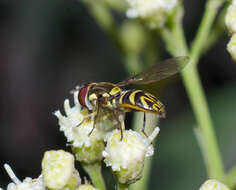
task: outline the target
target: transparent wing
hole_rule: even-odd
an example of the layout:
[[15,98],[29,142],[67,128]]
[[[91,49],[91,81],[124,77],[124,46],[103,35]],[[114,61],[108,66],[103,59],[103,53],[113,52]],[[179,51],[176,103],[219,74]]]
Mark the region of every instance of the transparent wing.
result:
[[128,78],[116,84],[119,86],[124,86],[130,84],[143,84],[152,83],[166,78],[177,73],[185,67],[189,60],[189,57],[185,56],[179,56],[181,57],[177,57],[165,60],[159,63],[154,65],[147,70],[136,75]]

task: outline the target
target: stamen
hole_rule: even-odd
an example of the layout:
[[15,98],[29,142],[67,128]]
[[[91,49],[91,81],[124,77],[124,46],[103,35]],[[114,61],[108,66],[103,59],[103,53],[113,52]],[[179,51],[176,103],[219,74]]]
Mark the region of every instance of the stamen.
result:
[[160,129],[159,127],[156,127],[153,131],[152,133],[148,138],[150,142],[150,144],[159,133]]
[[20,184],[21,182],[16,176],[13,171],[9,165],[5,163],[4,166],[5,169],[9,176],[15,184]]

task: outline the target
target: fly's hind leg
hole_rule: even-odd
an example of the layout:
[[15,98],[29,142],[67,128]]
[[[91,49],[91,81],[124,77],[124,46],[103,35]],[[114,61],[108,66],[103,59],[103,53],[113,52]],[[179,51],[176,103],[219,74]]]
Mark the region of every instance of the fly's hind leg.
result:
[[145,132],[146,120],[146,113],[144,111],[143,124],[141,132],[148,138],[148,136]]
[[120,117],[124,117],[121,115],[119,117],[115,117],[117,122],[118,122],[121,134],[121,138],[120,141],[124,140],[123,139],[123,132],[122,123]]
[[121,122],[118,120],[120,128],[121,133],[121,137],[120,141],[124,140],[123,139],[123,131]]

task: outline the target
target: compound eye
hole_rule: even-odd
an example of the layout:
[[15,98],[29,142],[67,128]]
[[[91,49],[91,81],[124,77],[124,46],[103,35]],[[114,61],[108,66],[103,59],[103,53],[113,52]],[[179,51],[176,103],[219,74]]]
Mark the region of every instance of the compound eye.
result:
[[79,92],[78,99],[79,97],[79,101],[82,106],[87,107],[86,104],[86,100],[85,99],[87,98],[87,94],[88,86],[84,86],[86,87],[82,87]]
[[112,88],[110,92],[108,93],[112,96],[119,94],[121,91],[121,90],[117,85],[116,87]]

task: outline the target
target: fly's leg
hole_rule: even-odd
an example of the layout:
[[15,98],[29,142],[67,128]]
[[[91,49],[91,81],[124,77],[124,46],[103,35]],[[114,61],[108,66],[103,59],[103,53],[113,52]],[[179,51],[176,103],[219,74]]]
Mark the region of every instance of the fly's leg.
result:
[[77,127],[81,126],[84,122],[90,119],[91,119],[92,114],[91,114],[86,117],[78,124],[75,126]]
[[[123,139],[123,135],[122,122],[120,121],[120,117],[115,117],[117,122],[119,123],[119,127],[121,132],[121,137],[120,141],[124,140]],[[121,116],[121,115],[120,114],[120,116]]]
[[77,127],[81,126],[86,120],[90,119],[90,117],[87,117],[85,118],[78,124],[75,126]]
[[144,111],[143,124],[141,132],[148,138],[148,136],[145,132],[144,129],[145,131],[146,119],[146,113]]
[[123,132],[122,125],[120,121],[118,121],[120,125],[121,137],[120,141],[124,140],[123,139]]
[[96,125],[97,115],[97,114],[99,110],[98,102],[96,102],[96,108],[94,112],[95,116],[93,118],[94,122],[93,120],[93,127],[91,131],[89,132],[88,136],[90,136],[94,130]]
[[95,129],[96,119],[97,116],[95,115],[94,119],[93,126],[92,130],[89,132],[88,136],[90,136],[94,130]]

